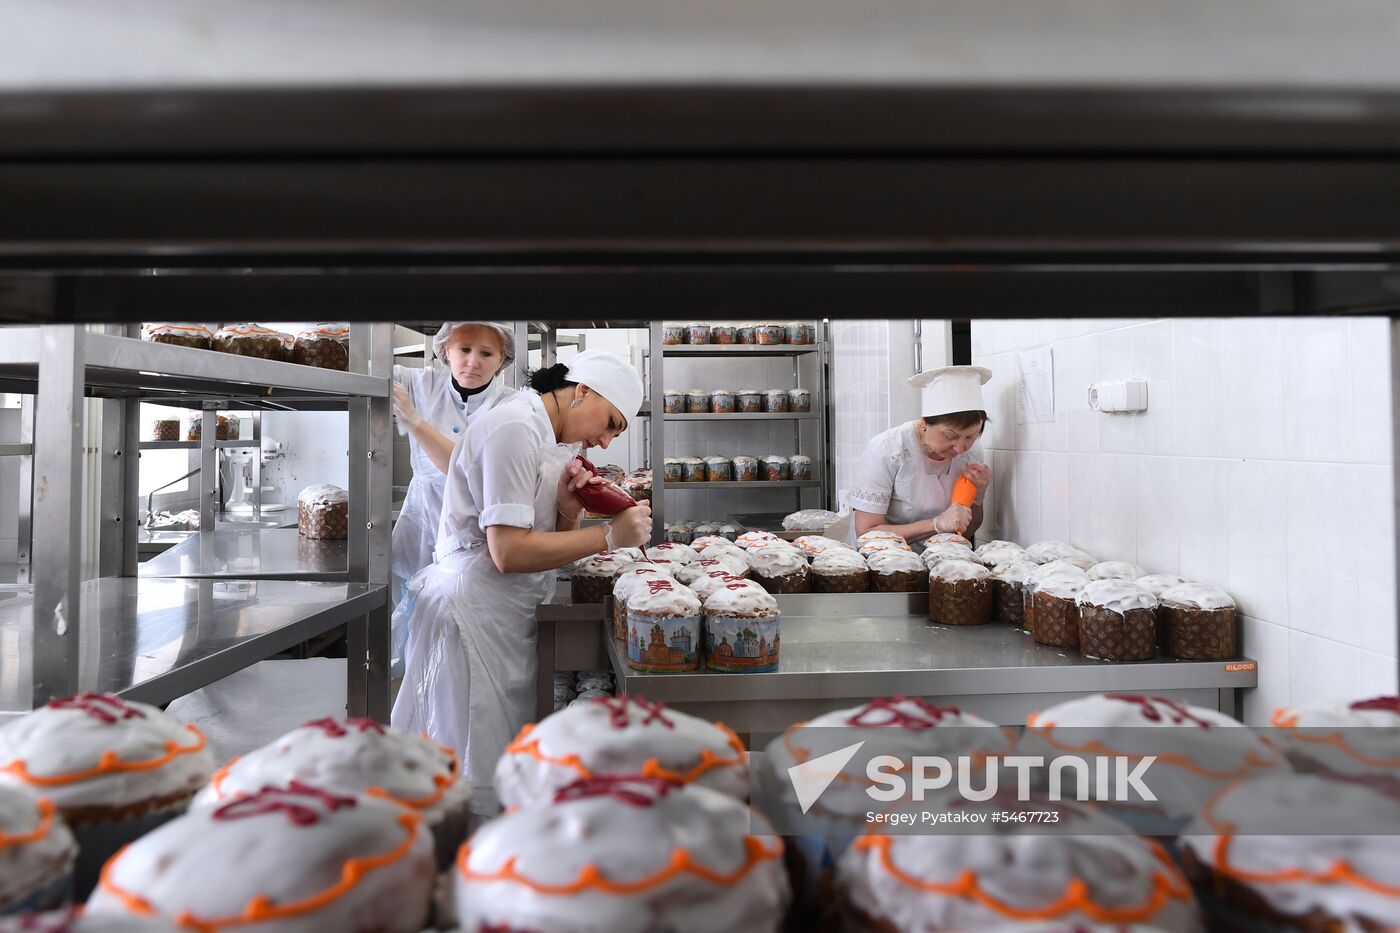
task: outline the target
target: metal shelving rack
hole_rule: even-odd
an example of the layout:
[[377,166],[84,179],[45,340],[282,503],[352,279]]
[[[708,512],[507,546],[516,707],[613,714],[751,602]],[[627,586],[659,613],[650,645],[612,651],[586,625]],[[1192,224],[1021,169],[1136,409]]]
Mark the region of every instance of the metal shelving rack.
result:
[[[20,555],[17,581],[0,604],[0,644],[12,665],[0,688],[0,715],[23,711],[58,695],[97,688],[161,704],[324,632],[344,627],[347,635],[349,712],[387,720],[389,708],[388,655],[391,435],[389,379],[392,325],[370,324],[352,327],[349,373],[140,341],[133,326],[99,332],[58,324],[6,328],[0,346],[0,390],[22,393],[21,442],[3,451],[21,457]],[[138,440],[141,401],[201,410],[201,529],[215,531],[215,458],[217,448],[258,444],[257,419],[252,441],[216,441],[216,413],[223,409],[348,411],[351,499],[346,571],[337,582],[308,582],[279,570],[235,576],[194,572],[169,578],[137,577],[138,461],[128,450],[192,447],[193,442],[143,443]],[[81,579],[84,397],[102,398],[97,578]]]
[[[816,497],[822,506],[830,502],[829,478],[832,474],[827,436],[829,336],[826,321],[818,321],[816,342],[809,345],[666,345],[663,340],[663,322],[653,321],[649,322],[648,391],[652,400],[664,397],[666,358],[685,359],[737,358],[791,358],[793,365],[793,388],[807,388],[812,394],[810,413],[662,413],[652,419],[648,450],[653,472],[652,506],[656,536],[664,534],[665,520],[664,440],[666,423],[746,421],[788,422],[793,425],[799,449],[811,451],[814,478],[806,480],[739,482],[692,482],[668,485],[689,491],[720,491],[728,489],[792,490],[797,508],[802,508],[807,490],[821,490]],[[804,431],[804,427],[814,427],[816,432]]]

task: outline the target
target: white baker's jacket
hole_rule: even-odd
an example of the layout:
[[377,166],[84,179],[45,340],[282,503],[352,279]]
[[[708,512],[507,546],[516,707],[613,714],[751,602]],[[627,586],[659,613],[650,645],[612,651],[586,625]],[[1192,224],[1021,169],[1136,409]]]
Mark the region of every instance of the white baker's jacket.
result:
[[953,485],[968,464],[984,462],[975,446],[947,462],[935,463],[925,456],[918,442],[915,422],[908,422],[885,431],[870,440],[861,458],[854,488],[848,500],[852,509],[886,516],[887,523],[901,525],[935,517],[951,506]]

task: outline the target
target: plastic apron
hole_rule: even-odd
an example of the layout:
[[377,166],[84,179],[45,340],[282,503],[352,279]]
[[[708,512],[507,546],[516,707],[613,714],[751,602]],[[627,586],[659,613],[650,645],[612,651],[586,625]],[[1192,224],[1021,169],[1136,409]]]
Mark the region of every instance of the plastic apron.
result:
[[[457,753],[472,789],[471,811],[488,817],[500,810],[492,781],[498,759],[523,726],[535,718],[537,607],[553,595],[557,571],[523,574],[501,574],[492,561],[484,538],[468,537],[459,546],[444,540],[440,558],[408,584],[412,598],[395,613],[396,624],[405,610],[411,611],[404,681],[390,716],[393,727],[413,733],[424,733]],[[557,502],[557,484],[564,469],[578,452],[578,445],[552,445],[542,449],[535,503],[536,530],[553,531]]]
[[[443,504],[445,477],[414,437],[409,434],[410,458],[413,475],[392,534],[391,567],[396,605],[400,608],[409,603],[404,619],[411,615],[411,597],[408,591],[409,580],[433,563],[436,535]],[[508,398],[516,391],[506,386],[500,372],[489,387],[478,396],[469,414],[448,373],[442,370],[405,370],[411,377],[399,380],[409,389],[414,404],[427,422],[440,432],[455,440],[465,432],[470,419]],[[407,626],[399,623],[397,611],[392,629],[391,664],[394,675],[401,675],[407,640]]]

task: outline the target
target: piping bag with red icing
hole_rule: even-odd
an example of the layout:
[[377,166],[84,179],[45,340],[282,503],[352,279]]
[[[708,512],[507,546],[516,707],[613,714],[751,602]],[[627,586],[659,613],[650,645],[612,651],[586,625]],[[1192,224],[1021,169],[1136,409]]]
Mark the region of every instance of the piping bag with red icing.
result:
[[[611,517],[637,505],[637,501],[610,481],[596,484],[591,483],[578,488],[574,493],[587,510],[595,514]],[[576,457],[577,462],[594,476],[598,475],[597,467],[581,455]],[[650,558],[643,549],[643,558],[650,562]]]

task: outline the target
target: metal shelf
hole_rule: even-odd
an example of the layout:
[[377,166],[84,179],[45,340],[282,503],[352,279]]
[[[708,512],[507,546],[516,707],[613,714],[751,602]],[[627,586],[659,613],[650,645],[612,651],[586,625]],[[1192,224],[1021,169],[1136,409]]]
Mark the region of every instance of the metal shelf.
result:
[[[140,441],[137,449],[146,450],[200,449],[202,443],[197,440],[191,441]],[[255,448],[260,446],[261,441],[251,439],[227,440],[216,440],[214,447],[223,449],[236,448]]]
[[663,356],[684,357],[688,356],[707,357],[763,357],[796,356],[819,352],[819,344],[787,345],[746,345],[724,344],[696,345],[674,345],[664,345]]
[[823,483],[819,480],[786,480],[782,481],[756,481],[698,482],[665,483],[663,487],[667,491],[676,489],[685,490],[744,489],[759,489],[763,488],[776,489],[811,488],[820,488]]
[[280,579],[291,580],[345,582],[348,571],[348,546],[345,540],[315,540],[301,537],[296,527],[271,527],[224,525],[216,527],[212,533],[194,532],[187,539],[140,566],[139,575],[143,578]]
[[[159,705],[387,606],[387,587],[382,585],[277,581],[104,578],[83,583],[78,631],[79,671],[76,690],[113,692],[137,700]],[[33,610],[32,595],[0,601],[0,716],[27,711],[32,704],[29,655]]]
[[33,451],[33,444],[23,443],[18,444],[0,444],[0,457],[9,456],[25,456],[32,455]]
[[[343,410],[350,398],[388,398],[389,379],[152,342],[122,336],[83,332],[80,341],[85,391],[89,396],[126,399],[137,398],[157,404],[200,407],[211,401],[223,401],[233,408],[284,410]],[[0,379],[8,391],[36,392],[40,354],[40,333],[37,327],[6,328],[0,347]]]
[[772,413],[669,413],[664,415],[664,420],[681,422],[732,421],[763,421],[786,420],[792,421],[819,420],[821,415],[813,412],[776,412]]

